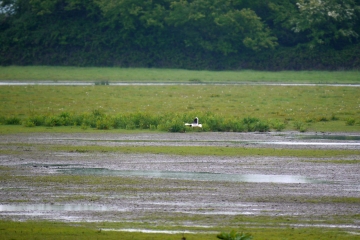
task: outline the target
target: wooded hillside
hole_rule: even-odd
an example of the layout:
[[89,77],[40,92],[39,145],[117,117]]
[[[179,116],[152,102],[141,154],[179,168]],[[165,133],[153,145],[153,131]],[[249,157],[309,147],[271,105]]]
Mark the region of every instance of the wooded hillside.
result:
[[301,70],[308,69],[331,70],[360,69],[360,0],[173,0],[2,0],[0,11],[0,65],[47,65],[92,66],[147,67],[197,69],[249,69],[272,70]]

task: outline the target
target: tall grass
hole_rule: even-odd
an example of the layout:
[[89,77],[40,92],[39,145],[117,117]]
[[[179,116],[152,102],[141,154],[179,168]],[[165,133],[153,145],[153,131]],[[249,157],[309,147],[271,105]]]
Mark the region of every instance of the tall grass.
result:
[[[0,124],[7,125],[22,125],[26,127],[46,126],[46,127],[69,126],[78,126],[85,130],[89,128],[102,130],[117,129],[136,130],[134,129],[147,130],[154,130],[172,132],[210,131],[227,132],[254,132],[281,131],[285,129],[291,129],[303,132],[307,131],[311,124],[299,121],[293,121],[291,125],[286,121],[282,121],[278,119],[267,120],[254,117],[247,117],[243,118],[236,116],[226,116],[208,112],[169,113],[163,114],[157,114],[146,112],[142,112],[115,114],[108,114],[101,110],[96,109],[91,112],[79,113],[62,112],[58,114],[34,115],[19,117],[0,117]],[[201,129],[193,129],[184,125],[184,123],[190,123],[195,115],[199,117],[203,126]],[[360,123],[356,123],[355,128],[359,126]],[[348,127],[344,122],[344,127]]]
[[[85,129],[88,128],[94,128],[103,130],[112,129],[144,129],[177,132],[194,131],[194,129],[185,126],[184,122],[191,122],[195,113],[169,114],[160,115],[156,114],[138,112],[112,115],[106,114],[100,110],[93,110],[92,112],[78,114],[66,112],[54,115],[34,115],[22,118],[14,117],[4,117],[0,119],[0,124],[17,125],[22,125],[26,127],[45,126],[51,127],[62,126],[80,126]],[[203,128],[199,131],[212,131],[251,132],[256,131],[265,132],[270,130],[270,124],[266,121],[251,117],[244,118],[232,117],[224,118],[221,116],[208,112],[197,113],[202,120]]]

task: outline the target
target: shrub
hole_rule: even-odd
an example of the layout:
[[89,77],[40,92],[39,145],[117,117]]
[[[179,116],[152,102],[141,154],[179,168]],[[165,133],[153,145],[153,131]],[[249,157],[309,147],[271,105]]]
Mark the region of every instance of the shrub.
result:
[[223,119],[217,116],[211,116],[211,115],[204,119],[204,121],[208,126],[211,131],[224,131],[223,120]]
[[202,126],[202,131],[207,132],[211,131],[210,127],[206,124],[208,123],[203,123]]
[[259,121],[259,123],[258,121],[255,125],[254,131],[264,132],[268,132],[270,129],[269,125],[267,123]]
[[13,116],[14,117],[5,118],[5,124],[8,125],[21,125],[21,119],[17,117]]
[[33,122],[35,126],[41,126],[45,124],[45,117],[40,115],[36,115],[38,116],[33,116],[29,117],[26,121],[28,121]]
[[232,120],[228,120],[223,124],[223,128],[221,128],[225,131],[239,132],[243,132],[245,129],[244,125],[242,121],[238,119],[234,119]]
[[92,112],[92,115],[97,118],[100,117],[104,116],[105,115],[102,110],[98,109],[94,109]]
[[249,117],[245,118],[244,117],[243,121],[246,131],[250,132],[254,131],[265,132],[270,130],[270,128],[269,124],[261,121],[257,118]]
[[127,124],[127,120],[126,117],[122,116],[116,116],[115,118],[114,116],[112,123],[112,127],[116,129],[126,129]]
[[328,118],[324,116],[321,116],[317,118],[317,121],[320,122],[324,122],[328,121]]
[[179,120],[173,120],[168,126],[168,131],[171,132],[185,132],[185,126],[183,122]]
[[25,120],[24,120],[22,124],[23,124],[24,127],[35,127],[36,126],[34,122],[29,119]]
[[157,125],[152,125],[151,123],[150,128],[150,130],[156,130],[157,129]]
[[57,126],[61,126],[63,125],[62,122],[61,118],[60,118],[56,116],[50,116],[46,118],[45,121],[45,126],[53,127]]
[[72,116],[73,125],[76,126],[81,126],[83,125],[84,115],[82,114],[80,115],[76,115]]
[[353,118],[349,118],[347,119],[346,120],[346,125],[351,126],[355,125],[355,119]]
[[219,239],[226,240],[249,240],[253,239],[252,235],[247,233],[246,234],[242,233],[239,233],[233,230],[228,233],[223,232],[217,235],[218,240]]
[[307,117],[305,120],[306,123],[312,123],[317,121],[313,118]]
[[132,130],[136,128],[136,126],[133,122],[129,122],[126,126],[127,131],[128,130]]
[[339,120],[339,116],[338,118],[335,114],[332,114],[330,119],[331,121],[335,121]]
[[300,121],[295,121],[293,124],[295,129],[301,132],[305,132],[307,129],[306,125],[302,122]]
[[6,117],[2,116],[0,116],[0,124],[5,124],[6,120]]
[[[100,110],[93,110],[91,113],[73,114],[67,112],[63,112],[58,115],[48,115],[50,116],[37,115],[31,116],[21,121],[21,118],[13,117],[8,118],[4,117],[0,117],[0,123],[7,124],[22,124],[27,127],[40,126],[47,126],[51,127],[60,126],[81,126],[82,129],[88,128],[105,129],[139,129],[146,129],[175,132],[196,131],[229,131],[233,132],[254,131],[258,131],[262,132],[269,131],[270,127],[280,130],[284,128],[284,123],[276,122],[270,124],[257,118],[249,117],[242,119],[235,117],[231,117],[225,118],[219,115],[213,114],[209,112],[203,113],[196,113],[192,112],[183,114],[179,114],[169,113],[161,115],[146,113],[136,113],[124,114],[115,116],[107,115]],[[189,128],[184,125],[185,122],[192,123],[194,116],[198,116],[204,128],[196,129]]]
[[270,125],[271,125],[271,128],[275,129],[277,131],[283,131],[281,130],[285,129],[286,125],[285,123],[278,120],[274,120],[276,121],[272,121]]
[[150,127],[150,125],[158,125],[159,121],[159,119],[157,116],[151,115],[148,113],[143,113],[137,112],[139,113],[134,113],[127,116],[123,116],[123,118],[128,119],[125,121],[130,121],[134,123],[135,127],[141,129],[149,129]]
[[108,130],[110,129],[112,125],[112,121],[110,117],[102,117],[104,118],[99,118],[96,122],[96,129],[103,130]]
[[73,125],[74,123],[74,119],[73,119],[71,114],[68,112],[63,112],[58,116],[60,120],[62,125],[65,126]]
[[81,121],[81,125],[84,124],[87,126],[90,126],[92,128],[96,128],[97,119],[98,120],[100,119],[102,115],[98,114],[94,114],[94,112],[91,113],[93,114],[86,113],[82,114],[81,118],[79,118],[83,121]]

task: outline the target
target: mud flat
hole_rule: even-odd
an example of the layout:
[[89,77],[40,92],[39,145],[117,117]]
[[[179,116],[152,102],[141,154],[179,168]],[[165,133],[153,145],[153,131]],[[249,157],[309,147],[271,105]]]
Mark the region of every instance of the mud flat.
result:
[[[210,227],[247,225],[248,226],[307,226],[350,229],[360,233],[360,163],[360,133],[345,134],[305,133],[286,132],[284,133],[188,133],[180,134],[158,133],[120,134],[17,134],[0,136],[0,218],[16,220],[39,219],[78,222],[100,222],[145,223],[155,226],[188,226],[206,229]],[[293,149],[336,150],[344,152],[344,155],[322,157],[268,156],[232,156],[157,154],[150,153],[52,150],[54,146],[102,146],[106,147],[141,146],[204,146],[225,147],[252,149]],[[353,154],[345,153],[353,150]]]

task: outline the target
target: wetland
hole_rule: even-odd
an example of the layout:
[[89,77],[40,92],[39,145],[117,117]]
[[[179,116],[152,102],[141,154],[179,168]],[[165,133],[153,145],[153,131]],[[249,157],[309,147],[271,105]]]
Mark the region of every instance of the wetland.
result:
[[[243,225],[250,227],[267,227],[280,226],[295,227],[308,226],[326,228],[337,228],[359,233],[360,178],[359,174],[360,148],[357,133],[330,134],[286,132],[278,133],[216,133],[142,133],[122,134],[110,133],[49,133],[13,134],[3,135],[0,139],[1,186],[0,199],[0,218],[4,220],[45,220],[71,222],[117,222],[126,223],[125,228],[143,221],[152,226],[178,227],[182,229],[200,227],[201,231],[212,231],[217,227],[237,227]],[[219,152],[233,149],[234,154],[212,154],[212,148],[218,148]],[[160,147],[173,149],[172,151],[156,150]],[[315,154],[298,154],[310,150]],[[259,218],[266,218],[268,221],[255,221]],[[137,152],[136,149],[142,147],[143,151]],[[198,148],[198,154],[192,154]],[[187,148],[193,150],[186,152]]]

